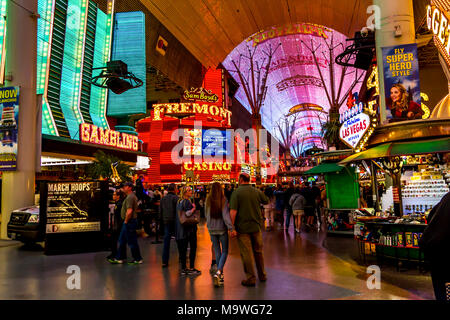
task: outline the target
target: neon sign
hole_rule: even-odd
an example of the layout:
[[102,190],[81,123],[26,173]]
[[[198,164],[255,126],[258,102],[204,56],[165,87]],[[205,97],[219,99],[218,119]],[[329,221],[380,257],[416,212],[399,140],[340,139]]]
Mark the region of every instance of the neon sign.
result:
[[214,105],[203,104],[193,103],[170,103],[168,104],[158,104],[154,105],[154,111],[153,120],[155,121],[162,120],[162,115],[167,115],[177,117],[189,116],[193,116],[197,114],[202,114],[209,115],[220,118],[226,120],[228,125],[231,126],[231,116],[232,112],[224,108]]
[[328,36],[326,32],[331,32],[331,30],[323,26],[315,24],[305,23],[299,23],[295,24],[291,24],[284,26],[278,27],[274,27],[264,31],[259,32],[253,35],[246,40],[248,42],[253,41],[253,46],[256,46],[269,40],[279,37],[297,34],[311,35],[323,38],[328,40]]
[[433,33],[434,37],[434,41],[439,51],[445,59],[446,63],[450,66],[450,43],[449,39],[450,27],[450,22],[449,24],[450,17],[447,12],[440,8],[434,5],[428,5],[427,8],[427,26],[429,30]]
[[203,88],[191,88],[191,90],[190,91],[186,90],[183,95],[184,100],[195,101],[199,101],[213,103],[217,102],[220,98],[210,90],[207,90]]
[[80,124],[80,140],[83,142],[96,144],[106,146],[118,148],[128,150],[138,151],[138,137],[136,136],[112,130],[106,129],[101,128],[91,124],[85,123]]
[[230,171],[232,167],[231,163],[225,162],[226,163],[210,162],[196,163],[192,164],[191,162],[187,162],[185,163],[184,164],[184,169],[187,171],[193,170],[202,171]]
[[357,93],[349,95],[347,105],[340,110],[340,121],[342,125],[340,129],[340,139],[348,146],[358,152],[365,146],[368,140],[373,133],[377,125],[377,112],[376,108],[377,104],[377,97],[379,97],[378,66],[373,65],[366,83],[367,90],[375,88],[374,94],[366,106],[360,101]]

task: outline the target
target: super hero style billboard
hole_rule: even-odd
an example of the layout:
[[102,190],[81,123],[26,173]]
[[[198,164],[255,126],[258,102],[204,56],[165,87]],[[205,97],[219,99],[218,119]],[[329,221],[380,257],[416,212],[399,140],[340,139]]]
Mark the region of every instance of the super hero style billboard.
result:
[[19,87],[9,87],[5,88],[0,88],[0,171],[15,171],[17,167],[18,130],[19,100]]
[[386,117],[389,122],[395,122],[400,121],[422,119],[424,112],[421,107],[421,101],[419,75],[419,63],[417,51],[417,43],[397,46],[387,47],[382,48],[384,74],[386,109]]

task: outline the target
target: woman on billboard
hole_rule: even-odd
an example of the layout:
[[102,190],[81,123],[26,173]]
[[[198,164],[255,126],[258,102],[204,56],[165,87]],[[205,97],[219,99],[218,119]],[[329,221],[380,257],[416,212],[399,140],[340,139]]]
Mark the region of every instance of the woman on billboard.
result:
[[393,120],[408,120],[421,119],[424,113],[419,104],[413,101],[409,101],[409,96],[406,89],[402,84],[398,83],[399,84],[394,84],[391,88],[390,95],[392,102],[390,108],[392,115]]

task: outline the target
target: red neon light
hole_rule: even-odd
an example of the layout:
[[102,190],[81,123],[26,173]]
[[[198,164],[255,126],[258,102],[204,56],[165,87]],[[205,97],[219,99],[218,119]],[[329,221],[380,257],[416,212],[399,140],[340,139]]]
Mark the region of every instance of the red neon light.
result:
[[123,133],[109,129],[105,130],[91,124],[86,123],[82,123],[80,126],[80,140],[83,142],[112,147],[122,149],[129,150],[138,151],[138,137],[129,134]]

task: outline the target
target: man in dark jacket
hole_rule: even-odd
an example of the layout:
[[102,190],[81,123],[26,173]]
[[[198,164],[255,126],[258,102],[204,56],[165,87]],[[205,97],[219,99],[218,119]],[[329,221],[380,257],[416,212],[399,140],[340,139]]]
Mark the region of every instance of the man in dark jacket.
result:
[[168,194],[161,199],[159,209],[160,207],[160,217],[163,223],[164,227],[164,242],[162,260],[162,267],[167,267],[169,261],[170,245],[171,237],[175,235],[175,216],[176,214],[178,197],[175,193],[175,185],[171,184],[168,188]]
[[428,225],[426,228],[420,241],[420,246],[425,253],[425,257],[430,263],[431,274],[436,300],[446,300],[446,284],[450,285],[450,255],[449,251],[450,243],[450,191],[442,199],[431,211],[428,217]]
[[[289,203],[290,199],[295,192],[294,185],[291,181],[289,184],[289,188],[285,191],[284,196],[284,200],[285,210],[286,214],[285,225],[284,229],[288,230],[289,229],[291,217],[293,213],[292,208]],[[295,225],[294,228],[295,230]]]

